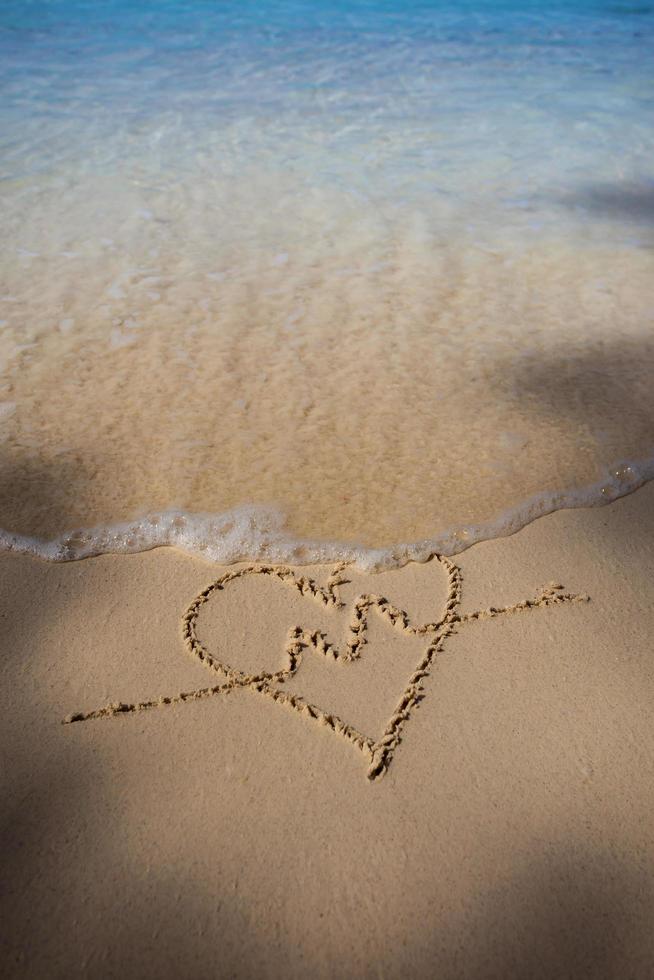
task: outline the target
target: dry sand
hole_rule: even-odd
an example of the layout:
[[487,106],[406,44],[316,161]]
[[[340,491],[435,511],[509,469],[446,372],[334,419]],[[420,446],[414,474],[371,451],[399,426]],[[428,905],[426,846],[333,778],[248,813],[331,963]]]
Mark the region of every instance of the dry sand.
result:
[[[56,565],[8,554],[0,558],[2,624],[2,883],[0,971],[4,976],[237,977],[588,977],[642,978],[654,976],[654,762],[652,636],[654,629],[654,484],[605,508],[554,513],[507,539],[477,545],[458,557],[453,570],[436,561],[373,577],[321,567],[230,578],[195,606],[194,600],[212,581],[229,572],[169,550]],[[227,683],[231,691],[64,726],[62,719],[116,702],[132,705]],[[194,652],[234,668],[230,676],[208,670],[183,641],[183,616]],[[591,601],[562,601],[552,583]],[[298,670],[281,685],[268,677],[290,666]],[[388,766],[383,778],[367,779],[372,761]],[[407,696],[407,711],[396,707],[418,666]],[[468,615],[493,606],[495,615]]]

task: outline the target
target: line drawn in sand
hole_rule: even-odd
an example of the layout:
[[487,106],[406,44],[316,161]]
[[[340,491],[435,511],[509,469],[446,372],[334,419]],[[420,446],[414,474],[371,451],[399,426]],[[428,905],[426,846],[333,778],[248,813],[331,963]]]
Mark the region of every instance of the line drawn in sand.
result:
[[[459,567],[446,556],[435,555],[431,558],[443,567],[447,576],[447,596],[440,618],[433,622],[413,625],[407,612],[394,606],[384,596],[368,593],[359,595],[353,602],[347,641],[342,651],[328,641],[324,633],[295,626],[289,632],[284,650],[285,666],[278,671],[247,674],[213,657],[197,636],[196,627],[201,607],[213,596],[223,591],[230,583],[247,576],[273,576],[292,589],[328,608],[345,609],[338,590],[349,580],[343,576],[348,565],[341,563],[334,567],[325,586],[284,566],[251,565],[225,573],[201,592],[192,602],[182,620],[182,634],[188,652],[223,679],[215,685],[149,700],[131,703],[115,702],[90,712],[77,712],[64,719],[64,724],[112,717],[205,698],[243,688],[247,688],[297,712],[339,734],[362,752],[368,762],[367,777],[375,781],[387,771],[414,707],[424,696],[423,683],[429,676],[436,657],[443,649],[448,638],[461,627],[475,621],[566,603],[589,601],[588,595],[567,593],[560,584],[550,583],[532,597],[508,606],[481,609],[465,614],[458,612],[462,596],[462,577]],[[346,663],[360,659],[365,644],[370,612],[375,612],[395,629],[413,636],[423,635],[428,638],[428,645],[410,677],[380,738],[376,739],[361,732],[336,715],[279,686],[299,671],[305,649],[312,649],[323,656]]]

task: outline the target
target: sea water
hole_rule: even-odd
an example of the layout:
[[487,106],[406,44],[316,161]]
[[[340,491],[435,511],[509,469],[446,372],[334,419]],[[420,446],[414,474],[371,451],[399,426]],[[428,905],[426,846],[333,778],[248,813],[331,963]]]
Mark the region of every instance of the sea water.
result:
[[6,0],[0,6],[0,525],[2,545],[59,559],[173,543],[216,560],[353,558],[377,566],[441,551],[452,553],[483,537],[509,532],[550,509],[612,499],[654,476],[654,167],[654,5],[636,0],[191,0]]

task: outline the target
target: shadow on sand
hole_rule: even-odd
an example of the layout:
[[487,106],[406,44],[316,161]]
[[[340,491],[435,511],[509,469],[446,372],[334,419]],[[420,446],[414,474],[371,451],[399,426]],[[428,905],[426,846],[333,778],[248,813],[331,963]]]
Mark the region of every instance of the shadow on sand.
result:
[[610,343],[597,344],[584,351],[571,346],[568,350],[553,350],[547,353],[538,352],[538,356],[517,354],[510,360],[498,367],[498,378],[502,377],[502,390],[518,401],[523,411],[537,417],[555,418],[596,439],[600,455],[605,456],[607,466],[621,460],[654,457],[654,391],[650,382],[654,365],[654,340],[644,336],[639,339],[617,337]]
[[561,202],[568,208],[585,212],[592,217],[635,223],[639,225],[654,223],[654,180],[641,180],[618,184],[600,183],[584,186],[562,197]]
[[[57,748],[52,707],[48,702],[48,672],[57,672],[57,653],[48,638],[54,624],[63,618],[76,595],[45,581],[49,568],[45,562],[0,551],[1,621],[3,642],[0,657],[0,741],[2,756],[0,787],[0,850],[3,870],[0,879],[0,920],[3,924],[0,952],[0,973],[5,976],[36,975],[30,968],[30,955],[34,952],[31,936],[37,937],[44,930],[44,916],[50,914],[55,923],[65,901],[65,880],[62,876],[62,895],[44,905],[42,889],[35,887],[56,850],[65,848],[65,829],[85,807],[88,794],[99,775],[85,748],[72,746],[64,753]],[[5,463],[0,466],[0,500],[6,504],[4,515],[23,513],[37,515],[47,524],[65,526],[69,516],[61,501],[65,501],[69,484],[66,471],[55,466],[48,468],[32,463]],[[38,745],[38,751],[31,752],[31,745]]]

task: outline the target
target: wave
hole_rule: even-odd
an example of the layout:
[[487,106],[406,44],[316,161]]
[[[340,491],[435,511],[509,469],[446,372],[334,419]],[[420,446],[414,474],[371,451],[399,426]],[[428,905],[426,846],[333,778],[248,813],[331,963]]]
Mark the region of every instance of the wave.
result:
[[654,457],[636,462],[620,463],[610,467],[604,479],[584,488],[538,493],[486,523],[457,526],[425,539],[384,548],[367,547],[359,544],[294,538],[286,527],[283,513],[275,507],[249,504],[238,507],[221,514],[196,514],[175,510],[149,514],[136,520],[65,532],[49,541],[0,529],[0,551],[32,555],[51,562],[73,561],[104,554],[132,554],[163,547],[174,547],[188,554],[221,564],[230,564],[241,561],[289,564],[315,564],[339,561],[351,563],[366,571],[378,571],[400,567],[410,561],[424,562],[435,553],[452,556],[481,541],[511,535],[538,518],[558,510],[603,505],[634,491],[654,477]]

